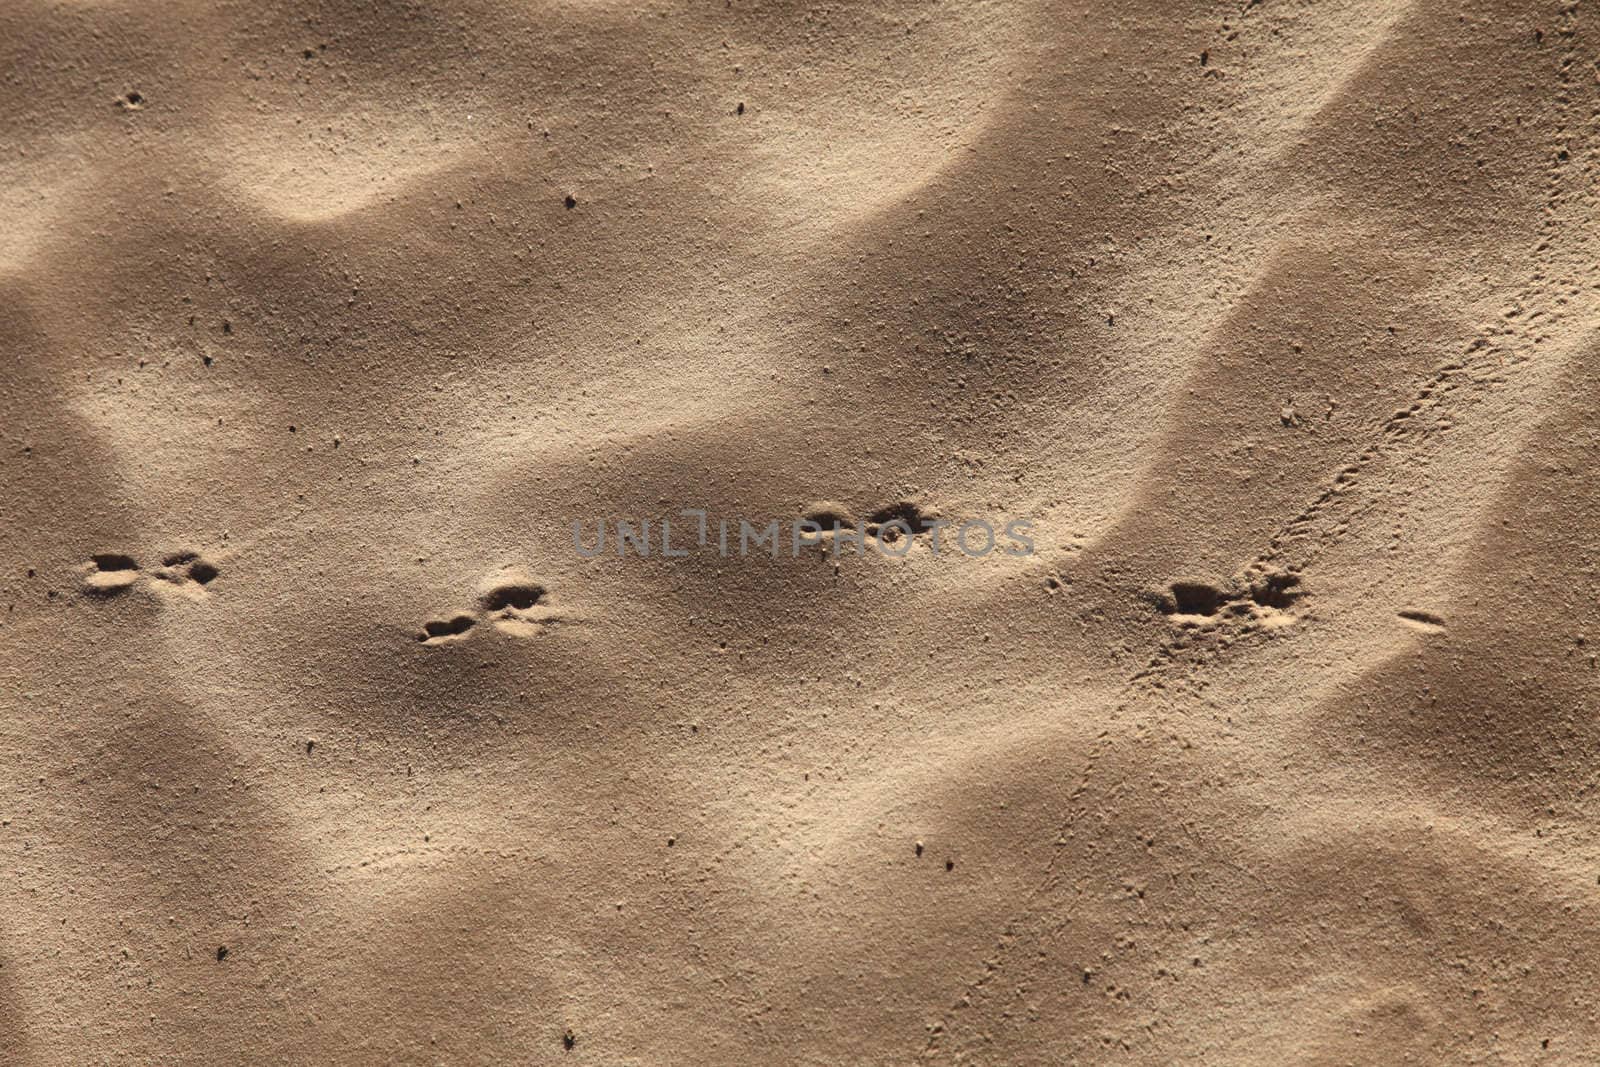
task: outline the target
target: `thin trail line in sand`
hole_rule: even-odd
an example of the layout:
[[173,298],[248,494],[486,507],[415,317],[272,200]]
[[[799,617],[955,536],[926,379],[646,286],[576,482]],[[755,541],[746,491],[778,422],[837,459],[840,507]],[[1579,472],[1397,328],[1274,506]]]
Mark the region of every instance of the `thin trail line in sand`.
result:
[[[1344,536],[1341,528],[1313,535],[1292,564],[1290,544],[1302,541],[1315,520],[1358,499],[1409,494],[1410,486],[1393,480],[1368,490],[1359,479],[1378,459],[1401,458],[1420,449],[1435,453],[1440,420],[1481,404],[1492,387],[1504,383],[1512,369],[1535,361],[1533,350],[1547,335],[1538,327],[1564,318],[1549,275],[1559,265],[1554,243],[1563,223],[1558,212],[1572,159],[1567,147],[1569,118],[1572,113],[1570,68],[1577,62],[1576,2],[1562,4],[1557,33],[1568,43],[1558,59],[1557,76],[1560,82],[1546,198],[1531,253],[1534,282],[1520,289],[1503,315],[1501,329],[1486,328],[1469,344],[1462,356],[1435,369],[1413,388],[1411,404],[1376,423],[1368,437],[1368,444],[1321,487],[1310,503],[1278,528],[1265,547],[1232,581],[1248,588],[1250,579],[1288,566],[1301,574]],[[931,1027],[920,1058],[937,1057],[954,1015],[969,1005],[1000,971],[1023,929],[1041,917],[1042,909],[1034,905],[1059,885],[1057,870],[1067,836],[1088,809],[1076,806],[1057,827],[1052,854],[1040,879],[1020,910],[1005,922],[978,975],[967,983]],[[1194,643],[1188,635],[1165,638],[1148,664],[1123,681],[1124,699],[1113,710],[1113,717],[1143,699],[1173,706],[1174,698],[1160,678],[1181,662],[1191,674],[1220,670],[1222,662],[1182,656]],[[1223,621],[1198,643],[1214,647],[1219,633],[1228,633],[1232,648],[1253,647],[1272,639],[1272,634]],[[1086,759],[1068,802],[1082,797],[1104,751],[1103,746]],[[1268,887],[1256,872],[1220,857],[1215,860]],[[1202,843],[1186,821],[1179,824],[1192,843]],[[1423,468],[1421,460],[1409,464],[1408,471]],[[1105,743],[1109,732],[1102,732],[1096,742]]]

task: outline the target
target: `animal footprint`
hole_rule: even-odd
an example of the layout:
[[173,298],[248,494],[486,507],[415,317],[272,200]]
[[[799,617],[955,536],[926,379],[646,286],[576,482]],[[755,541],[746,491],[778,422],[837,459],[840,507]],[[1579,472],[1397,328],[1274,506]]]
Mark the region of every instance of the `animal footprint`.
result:
[[[912,502],[901,501],[873,510],[860,525],[865,536],[879,541],[886,545],[894,545],[908,532],[913,539],[933,532],[938,527],[940,516],[936,510],[925,509]],[[830,500],[812,504],[801,517],[821,528],[817,535],[824,538],[832,535],[836,529],[855,531],[859,525],[845,505]]]
[[887,543],[895,543],[907,528],[913,537],[931,532],[939,517],[936,512],[924,510],[913,502],[901,501],[875,511],[869,515],[865,527],[867,533]]
[[481,621],[488,620],[496,630],[518,637],[532,637],[549,625],[567,620],[567,615],[548,605],[548,588],[509,568],[480,586],[477,611],[459,612],[445,619],[426,622],[417,640],[424,644],[439,644],[460,640]]
[[1221,587],[1194,581],[1175,581],[1166,592],[1157,594],[1152,598],[1159,611],[1177,624],[1185,626],[1208,626],[1239,619],[1248,627],[1257,626],[1272,628],[1290,625],[1295,620],[1294,607],[1306,594],[1299,575],[1290,571],[1263,570]]
[[218,577],[219,571],[216,566],[193,552],[183,551],[166,556],[163,560],[163,567],[154,573],[155,578],[180,586],[191,582],[200,586],[206,586]]
[[144,571],[133,557],[122,553],[96,553],[84,568],[83,589],[89,595],[104,598],[119,595],[138,585],[169,592],[178,592],[193,598],[204,595],[205,588],[221,574],[217,566],[192,551],[182,551],[164,556],[161,566],[149,571]]
[[423,631],[418,637],[419,641],[426,644],[442,642],[461,637],[476,624],[476,619],[466,614],[459,614],[447,620],[434,620],[426,622],[423,627]]
[[108,597],[117,595],[132,587],[141,577],[138,565],[132,557],[118,553],[101,553],[92,556],[83,581],[83,589],[92,596]]
[[511,613],[531,610],[546,596],[546,589],[540,584],[529,582],[512,582],[493,586],[480,596],[480,602],[484,610],[491,613]]

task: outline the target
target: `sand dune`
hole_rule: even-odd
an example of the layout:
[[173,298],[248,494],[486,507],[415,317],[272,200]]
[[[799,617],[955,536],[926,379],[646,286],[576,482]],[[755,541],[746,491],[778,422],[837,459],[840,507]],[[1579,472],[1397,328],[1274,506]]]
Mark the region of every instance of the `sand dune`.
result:
[[[1582,2],[914,3],[173,3],[20,1],[4,6],[0,256],[5,610],[0,616],[0,1061],[8,1063],[1593,1063],[1600,1055],[1589,961],[1600,945],[1595,794],[1600,676],[1596,218],[1597,10]],[[842,515],[866,551],[719,554],[715,523]],[[686,508],[710,514],[711,542],[676,558],[580,554],[571,524],[666,519],[693,540]],[[934,522],[1031,522],[1034,554],[936,552]]]

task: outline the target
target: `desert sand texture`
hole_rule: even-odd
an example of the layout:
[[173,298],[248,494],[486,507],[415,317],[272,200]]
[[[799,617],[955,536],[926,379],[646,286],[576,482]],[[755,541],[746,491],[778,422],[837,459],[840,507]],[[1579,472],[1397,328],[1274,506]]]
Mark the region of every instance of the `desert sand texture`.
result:
[[[1600,1062],[1600,489],[1599,3],[1589,0],[995,0],[641,0],[3,0],[0,6],[0,1058],[3,1064],[1589,1064]],[[620,518],[693,529],[684,509],[708,513],[714,542],[677,556],[577,552],[570,526]],[[718,520],[848,522],[799,552],[716,552]],[[936,522],[1027,522],[1033,553],[935,551]]]

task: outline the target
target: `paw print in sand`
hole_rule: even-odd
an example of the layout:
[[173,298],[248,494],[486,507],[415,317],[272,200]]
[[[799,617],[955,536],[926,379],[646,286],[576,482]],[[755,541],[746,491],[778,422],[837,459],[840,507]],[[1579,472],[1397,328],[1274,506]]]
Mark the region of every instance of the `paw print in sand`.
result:
[[124,553],[108,552],[95,554],[83,568],[82,589],[89,595],[101,598],[117,596],[139,586],[165,593],[175,593],[193,598],[204,596],[206,589],[221,573],[216,565],[192,551],[180,551],[163,557],[161,565],[149,570],[142,568],[135,558]]
[[549,604],[549,592],[544,585],[528,578],[521,572],[509,567],[482,583],[478,592],[476,610],[461,612],[426,622],[417,639],[424,644],[438,644],[461,640],[481,622],[487,622],[496,630],[517,637],[533,637],[551,624],[571,620]]

